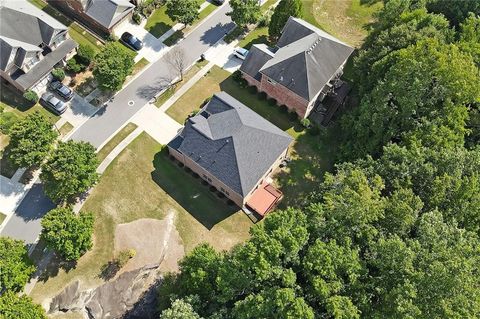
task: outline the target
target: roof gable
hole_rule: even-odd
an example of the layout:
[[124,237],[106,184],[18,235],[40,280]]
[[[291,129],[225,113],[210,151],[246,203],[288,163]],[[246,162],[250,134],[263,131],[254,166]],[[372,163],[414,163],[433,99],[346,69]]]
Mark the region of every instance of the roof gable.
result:
[[113,25],[124,16],[134,9],[134,5],[125,0],[92,0],[86,10],[86,14],[93,18],[103,26],[109,28]]

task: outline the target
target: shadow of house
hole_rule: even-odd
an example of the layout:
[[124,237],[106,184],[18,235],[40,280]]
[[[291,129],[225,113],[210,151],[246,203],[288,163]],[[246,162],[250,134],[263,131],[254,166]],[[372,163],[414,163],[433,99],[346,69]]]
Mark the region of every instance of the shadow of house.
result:
[[219,199],[215,193],[210,191],[208,186],[201,185],[201,178],[196,178],[175,162],[169,159],[167,148],[163,148],[160,152],[155,155],[153,163],[155,169],[151,174],[153,180],[172,198],[192,216],[206,228],[210,230],[217,224],[231,216],[238,211],[239,207],[232,205],[228,205],[225,199]]

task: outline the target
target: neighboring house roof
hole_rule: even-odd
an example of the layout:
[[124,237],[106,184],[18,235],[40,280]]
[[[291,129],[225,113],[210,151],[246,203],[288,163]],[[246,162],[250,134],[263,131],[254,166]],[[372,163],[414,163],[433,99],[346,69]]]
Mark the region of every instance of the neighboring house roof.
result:
[[103,26],[108,29],[114,25],[120,20],[131,12],[135,6],[127,0],[90,0],[84,12]]
[[15,59],[15,64],[21,67],[27,52],[43,51],[44,50],[40,47],[44,45],[48,46],[54,41],[57,36],[66,32],[67,27],[27,1],[23,0],[8,1],[0,0],[0,33],[1,49],[0,66],[3,71],[6,68],[10,57],[10,54],[14,48],[18,49]]
[[181,133],[172,141],[168,145],[184,154],[222,182],[240,195],[245,196],[253,189],[261,178],[285,150],[293,140],[290,136],[226,93],[221,92],[214,95],[207,105],[195,116],[189,119]]
[[273,54],[272,58],[266,59],[264,48],[260,49],[258,45],[254,45],[241,67],[242,71],[258,79],[263,74],[294,92],[310,102],[323,88],[352,53],[354,49],[325,32],[300,19],[290,17],[285,26],[277,45],[278,49]]
[[71,39],[67,39],[60,44],[56,49],[45,56],[45,57],[26,73],[21,72],[19,71],[11,75],[12,79],[13,79],[21,86],[25,89],[27,89],[31,87],[48,73],[51,71],[54,66],[64,58],[70,52],[79,45],[75,41]]
[[274,53],[264,44],[254,44],[250,49],[249,53],[246,58],[244,63],[241,64],[240,70],[253,77],[259,82],[261,78],[261,74],[259,71],[265,64],[268,61],[274,57]]

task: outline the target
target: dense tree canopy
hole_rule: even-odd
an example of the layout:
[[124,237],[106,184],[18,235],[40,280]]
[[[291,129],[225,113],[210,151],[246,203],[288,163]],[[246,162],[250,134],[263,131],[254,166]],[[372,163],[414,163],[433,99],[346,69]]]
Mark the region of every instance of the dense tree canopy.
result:
[[77,215],[69,208],[57,208],[48,212],[43,218],[41,222],[42,228],[41,238],[46,242],[47,246],[53,249],[67,260],[76,260],[88,250],[92,247],[92,237],[94,221],[94,217],[93,213],[86,212],[82,212]]
[[11,152],[10,156],[15,163],[21,167],[29,167],[33,165],[39,166],[47,156],[51,150],[54,142],[58,135],[53,129],[52,125],[45,116],[38,112],[36,112],[16,122],[9,130]]
[[6,293],[0,294],[0,318],[5,319],[47,319],[44,309],[40,305],[33,303],[31,298],[25,295],[19,296],[15,293],[11,291],[7,291]]
[[355,158],[370,154],[376,156],[388,142],[404,142],[410,139],[421,140],[425,146],[440,147],[463,144],[466,131],[466,124],[469,106],[480,99],[480,79],[478,70],[470,55],[461,52],[455,44],[447,45],[431,40],[396,51],[387,62],[381,60],[379,64],[390,64],[389,69],[371,92],[364,96],[359,107],[343,118],[342,126],[345,133],[343,151],[346,158]]
[[93,62],[94,66],[93,69],[93,74],[101,89],[108,91],[117,91],[121,88],[127,76],[130,75],[133,69],[135,53],[115,42],[108,42],[100,52],[95,55]]
[[60,142],[57,149],[55,149],[52,155],[45,164],[42,169],[41,178],[45,186],[45,193],[54,201],[68,201],[74,199],[80,194],[86,191],[96,183],[98,179],[98,175],[96,171],[98,165],[98,161],[94,148],[91,144],[84,142],[77,142],[70,140],[67,142]]
[[167,8],[166,13],[173,21],[177,21],[185,25],[189,25],[193,23],[199,16],[200,2],[196,0],[168,0],[166,3]]
[[431,11],[437,13],[441,13],[449,19],[453,25],[458,25],[464,21],[467,16],[468,16],[470,12],[480,16],[480,1],[472,0],[457,0],[453,1],[449,0],[427,0],[427,8]]
[[35,270],[35,268],[29,258],[27,250],[23,242],[19,240],[15,240],[7,237],[0,237],[0,294],[5,290],[9,290],[17,292],[22,290]]
[[274,12],[271,18],[269,26],[269,36],[276,40],[279,37],[281,32],[287,21],[290,16],[295,17],[301,18],[303,13],[303,6],[301,0],[281,0],[277,6],[275,7]]
[[232,11],[228,13],[231,17],[232,21],[241,27],[245,27],[249,24],[253,24],[258,22],[260,18],[261,14],[260,5],[258,0],[230,0],[229,4],[231,5]]
[[180,299],[173,301],[171,308],[165,310],[161,313],[160,318],[161,319],[201,319],[199,315],[194,311],[192,306],[187,302],[181,299]]

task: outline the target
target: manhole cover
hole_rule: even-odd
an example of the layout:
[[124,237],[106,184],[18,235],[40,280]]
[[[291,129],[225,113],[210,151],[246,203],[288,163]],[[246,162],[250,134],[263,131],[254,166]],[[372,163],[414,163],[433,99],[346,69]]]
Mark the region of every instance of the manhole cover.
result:
[[128,105],[131,106],[133,106],[135,102],[133,100],[129,100],[131,101],[128,101]]

